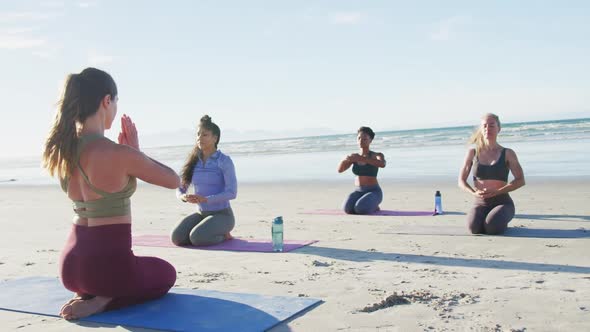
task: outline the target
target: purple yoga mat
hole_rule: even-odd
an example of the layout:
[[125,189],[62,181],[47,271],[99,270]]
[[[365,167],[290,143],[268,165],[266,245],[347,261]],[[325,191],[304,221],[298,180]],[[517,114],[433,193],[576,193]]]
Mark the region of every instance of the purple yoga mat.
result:
[[[272,244],[269,240],[236,238],[226,241],[216,245],[206,246],[186,246],[178,247],[171,242],[169,236],[165,235],[141,235],[133,237],[133,245],[140,246],[161,247],[199,249],[204,250],[218,250],[235,251],[258,252],[273,252],[272,248]],[[317,242],[317,240],[308,240],[304,241],[298,240],[284,240],[283,253]]]
[[[430,211],[407,211],[385,210],[380,210],[368,215],[371,216],[432,216],[434,212]],[[343,210],[333,209],[318,209],[316,210],[301,212],[301,214],[306,214],[327,215],[346,215]]]

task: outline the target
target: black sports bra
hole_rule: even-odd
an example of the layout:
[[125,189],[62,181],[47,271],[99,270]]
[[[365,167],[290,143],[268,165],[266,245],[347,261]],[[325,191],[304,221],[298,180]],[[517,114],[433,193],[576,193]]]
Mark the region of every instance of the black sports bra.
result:
[[506,150],[504,147],[501,152],[500,157],[496,163],[492,165],[483,165],[479,163],[479,160],[476,151],[476,155],[473,166],[473,178],[479,180],[498,180],[502,181],[507,182],[508,180],[509,169],[507,165],[505,156]]
[[[365,176],[376,177],[378,173],[378,167],[373,165],[368,164],[360,165],[356,163],[354,163],[352,169],[353,174],[357,175],[358,176]],[[374,152],[369,152],[369,158],[373,153]]]

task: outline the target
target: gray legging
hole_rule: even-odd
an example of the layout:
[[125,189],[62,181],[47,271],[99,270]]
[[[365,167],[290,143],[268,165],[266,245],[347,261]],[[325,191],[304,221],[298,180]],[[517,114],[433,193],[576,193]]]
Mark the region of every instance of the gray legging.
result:
[[350,193],[345,202],[343,208],[345,213],[350,214],[368,214],[372,213],[376,211],[383,198],[383,194],[381,189],[379,185],[375,185],[373,186],[358,186],[354,192]]
[[228,234],[234,228],[235,220],[231,207],[217,211],[204,211],[195,213],[186,217],[178,223],[171,233],[171,241],[176,245],[189,245],[202,246],[211,245],[223,242]]
[[515,214],[515,207],[511,197],[507,194],[503,194],[486,199],[477,198],[474,205],[467,215],[467,221],[469,229],[472,234],[490,234],[488,235],[502,234],[507,228],[508,224]]

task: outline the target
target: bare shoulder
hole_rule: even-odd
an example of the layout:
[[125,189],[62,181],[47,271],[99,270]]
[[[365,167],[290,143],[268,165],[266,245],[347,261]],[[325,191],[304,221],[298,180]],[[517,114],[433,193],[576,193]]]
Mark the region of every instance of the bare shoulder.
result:
[[119,144],[111,141],[111,148],[112,148],[114,152],[122,154],[135,153],[140,152],[135,149],[127,145],[123,144]]
[[384,158],[384,154],[380,152],[377,152],[373,151],[374,156],[378,158],[382,159]]
[[470,169],[473,163],[476,153],[476,149],[474,148],[469,148],[467,151],[463,162],[465,167],[468,169]]
[[117,168],[125,165],[134,164],[142,161],[145,159],[145,155],[141,152],[129,146],[123,144],[119,144],[114,142],[110,140],[104,140],[101,145],[101,154],[102,162]]
[[106,138],[101,139],[88,143],[80,157],[80,163],[82,168],[89,178],[92,183],[103,190],[109,191],[114,191],[119,190],[127,175],[123,166],[126,162],[119,145]]
[[512,158],[516,158],[516,152],[513,150],[509,148],[505,148],[506,154],[507,157]]
[[91,160],[93,162],[108,162],[112,160],[112,158],[116,157],[116,143],[105,137],[96,140],[88,143],[82,147],[80,157],[80,161],[83,162],[87,160]]
[[505,155],[506,159],[509,163],[512,162],[518,162],[518,159],[515,151],[509,148],[505,148]]

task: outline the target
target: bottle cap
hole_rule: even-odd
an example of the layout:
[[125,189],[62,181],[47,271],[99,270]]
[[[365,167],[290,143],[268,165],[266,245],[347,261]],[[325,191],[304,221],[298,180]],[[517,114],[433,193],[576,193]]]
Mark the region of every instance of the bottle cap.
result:
[[283,222],[282,216],[278,216],[274,218],[273,223],[278,224],[282,224]]

